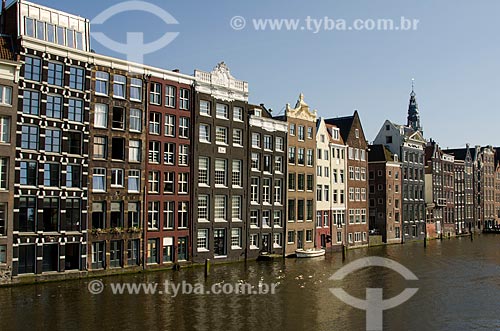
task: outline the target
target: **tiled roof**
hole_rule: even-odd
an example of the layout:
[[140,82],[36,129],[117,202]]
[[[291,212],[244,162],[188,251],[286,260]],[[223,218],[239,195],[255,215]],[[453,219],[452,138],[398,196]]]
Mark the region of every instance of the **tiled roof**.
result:
[[379,144],[375,144],[377,145],[371,145],[369,146],[368,159],[369,162],[388,161],[394,161],[394,159],[393,155],[388,149],[388,148],[383,145]]
[[353,123],[355,116],[348,116],[346,117],[342,117],[329,119],[325,119],[325,123],[334,125],[338,127],[340,131],[340,133],[344,142],[347,141],[349,133],[353,124]]
[[14,60],[15,55],[14,54],[13,43],[11,37],[6,35],[0,35],[0,59],[7,60]]

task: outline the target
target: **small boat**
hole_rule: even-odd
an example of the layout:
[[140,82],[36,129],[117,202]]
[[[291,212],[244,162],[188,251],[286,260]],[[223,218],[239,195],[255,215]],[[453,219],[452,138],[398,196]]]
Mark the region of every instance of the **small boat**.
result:
[[324,256],[326,251],[323,249],[308,249],[306,250],[302,249],[298,249],[295,251],[297,259],[298,258],[312,258],[317,257]]

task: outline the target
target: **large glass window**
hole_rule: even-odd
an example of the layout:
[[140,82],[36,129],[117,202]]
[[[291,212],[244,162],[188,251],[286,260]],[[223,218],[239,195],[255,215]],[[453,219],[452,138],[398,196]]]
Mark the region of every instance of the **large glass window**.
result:
[[48,74],[47,81],[49,85],[63,86],[64,80],[64,69],[63,65],[59,63],[49,62],[48,67]]
[[70,67],[70,72],[69,87],[72,89],[80,90],[84,90],[85,71],[81,68],[75,67]]
[[26,90],[23,93],[23,112],[24,114],[35,115],[39,115],[40,99],[40,93],[36,91]]
[[40,81],[41,77],[41,59],[27,56],[25,60],[24,73],[24,77],[26,80],[39,81]]
[[61,96],[53,95],[48,95],[47,97],[46,112],[46,116],[50,118],[54,118],[59,119],[62,117],[62,98]]
[[68,104],[68,119],[71,121],[83,123],[83,116],[84,112],[83,105],[83,100],[79,99],[69,99]]

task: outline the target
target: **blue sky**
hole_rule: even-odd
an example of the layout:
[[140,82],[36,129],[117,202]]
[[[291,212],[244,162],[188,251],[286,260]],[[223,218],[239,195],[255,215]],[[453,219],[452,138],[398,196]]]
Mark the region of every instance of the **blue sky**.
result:
[[[386,118],[398,123],[405,123],[412,78],[415,78],[415,87],[426,138],[433,138],[445,148],[462,146],[466,144],[498,145],[496,126],[500,119],[497,100],[500,78],[500,20],[496,17],[500,11],[500,1],[428,0],[362,0],[344,1],[318,0],[305,2],[300,0],[208,1],[182,1],[148,0],[166,10],[179,21],[179,25],[167,25],[153,15],[143,12],[123,13],[90,30],[105,33],[114,40],[125,42],[126,32],[145,32],[147,42],[156,40],[167,31],[180,32],[179,36],[165,48],[145,57],[146,64],[168,69],[176,68],[191,75],[195,69],[210,71],[218,62],[225,61],[236,78],[249,82],[251,103],[264,103],[278,113],[288,103],[294,104],[300,92],[304,92],[306,102],[322,116],[333,117],[352,114],[355,108],[359,110],[367,138],[372,141]],[[255,18],[304,18],[308,16],[318,19],[325,17],[346,20],[392,18],[399,22],[400,16],[419,19],[417,31],[321,31],[316,34],[309,31],[255,31],[250,21]],[[34,0],[35,2],[91,19],[110,6],[122,1],[93,1]],[[231,28],[230,21],[235,14],[244,17],[248,24],[244,30],[236,31]],[[91,46],[96,52],[118,57],[125,56],[111,51],[94,41]]]

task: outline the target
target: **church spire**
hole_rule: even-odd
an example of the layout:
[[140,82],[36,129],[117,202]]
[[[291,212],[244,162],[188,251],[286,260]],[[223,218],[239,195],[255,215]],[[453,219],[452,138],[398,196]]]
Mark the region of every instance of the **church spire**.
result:
[[420,119],[418,105],[416,101],[416,95],[414,91],[414,79],[412,79],[412,90],[410,94],[410,98],[408,112],[408,121],[407,125],[417,131],[418,131],[422,132],[423,130],[420,124]]

